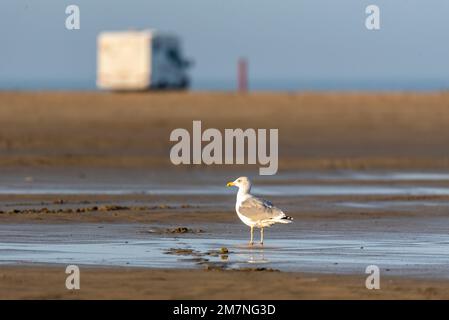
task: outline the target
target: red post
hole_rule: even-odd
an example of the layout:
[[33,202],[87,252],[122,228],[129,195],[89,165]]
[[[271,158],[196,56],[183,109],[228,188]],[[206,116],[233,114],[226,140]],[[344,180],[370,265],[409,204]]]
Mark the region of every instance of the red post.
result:
[[247,60],[244,58],[240,58],[238,62],[238,91],[243,93],[248,91],[248,67]]

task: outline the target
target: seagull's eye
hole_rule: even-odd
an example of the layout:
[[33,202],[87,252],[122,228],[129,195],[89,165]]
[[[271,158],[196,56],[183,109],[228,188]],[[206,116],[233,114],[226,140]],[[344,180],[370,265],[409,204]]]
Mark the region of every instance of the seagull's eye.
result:
[[241,182],[240,178],[238,181],[237,179],[237,182]]

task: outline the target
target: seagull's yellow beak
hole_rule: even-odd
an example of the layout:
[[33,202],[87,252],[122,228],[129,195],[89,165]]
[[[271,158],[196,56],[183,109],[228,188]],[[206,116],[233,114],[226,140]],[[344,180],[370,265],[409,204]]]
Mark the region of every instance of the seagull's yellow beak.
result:
[[226,186],[229,187],[234,186],[234,182],[228,182]]

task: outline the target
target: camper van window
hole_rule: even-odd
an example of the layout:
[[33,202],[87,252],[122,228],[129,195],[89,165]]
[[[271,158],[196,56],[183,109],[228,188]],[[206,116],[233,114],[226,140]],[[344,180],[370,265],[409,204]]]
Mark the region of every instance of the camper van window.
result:
[[175,64],[179,66],[182,66],[182,61],[179,55],[179,52],[175,49],[170,49],[167,51],[167,55],[171,61]]
[[160,47],[160,45],[159,41],[156,41],[156,39],[153,43],[153,50],[155,51],[159,51]]

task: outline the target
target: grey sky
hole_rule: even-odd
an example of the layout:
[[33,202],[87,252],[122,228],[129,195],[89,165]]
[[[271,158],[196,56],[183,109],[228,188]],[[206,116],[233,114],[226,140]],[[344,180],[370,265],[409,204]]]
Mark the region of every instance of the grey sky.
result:
[[[9,88],[25,83],[57,83],[61,86],[77,83],[88,83],[94,86],[96,62],[96,35],[103,30],[118,30],[132,28],[154,28],[166,31],[173,31],[182,36],[185,54],[194,59],[195,65],[191,72],[193,79],[199,83],[215,80],[232,82],[235,77],[236,61],[239,56],[248,57],[250,64],[250,80],[270,83],[293,80],[303,81],[366,81],[387,82],[416,81],[420,82],[440,80],[449,85],[449,26],[447,20],[449,13],[449,1],[445,0],[228,0],[131,0],[125,1],[103,0],[1,0],[0,5],[0,88]],[[365,7],[370,4],[377,4],[381,10],[381,31],[368,31],[365,27]],[[65,29],[65,7],[70,4],[78,4],[81,12],[81,30],[69,31]]]

